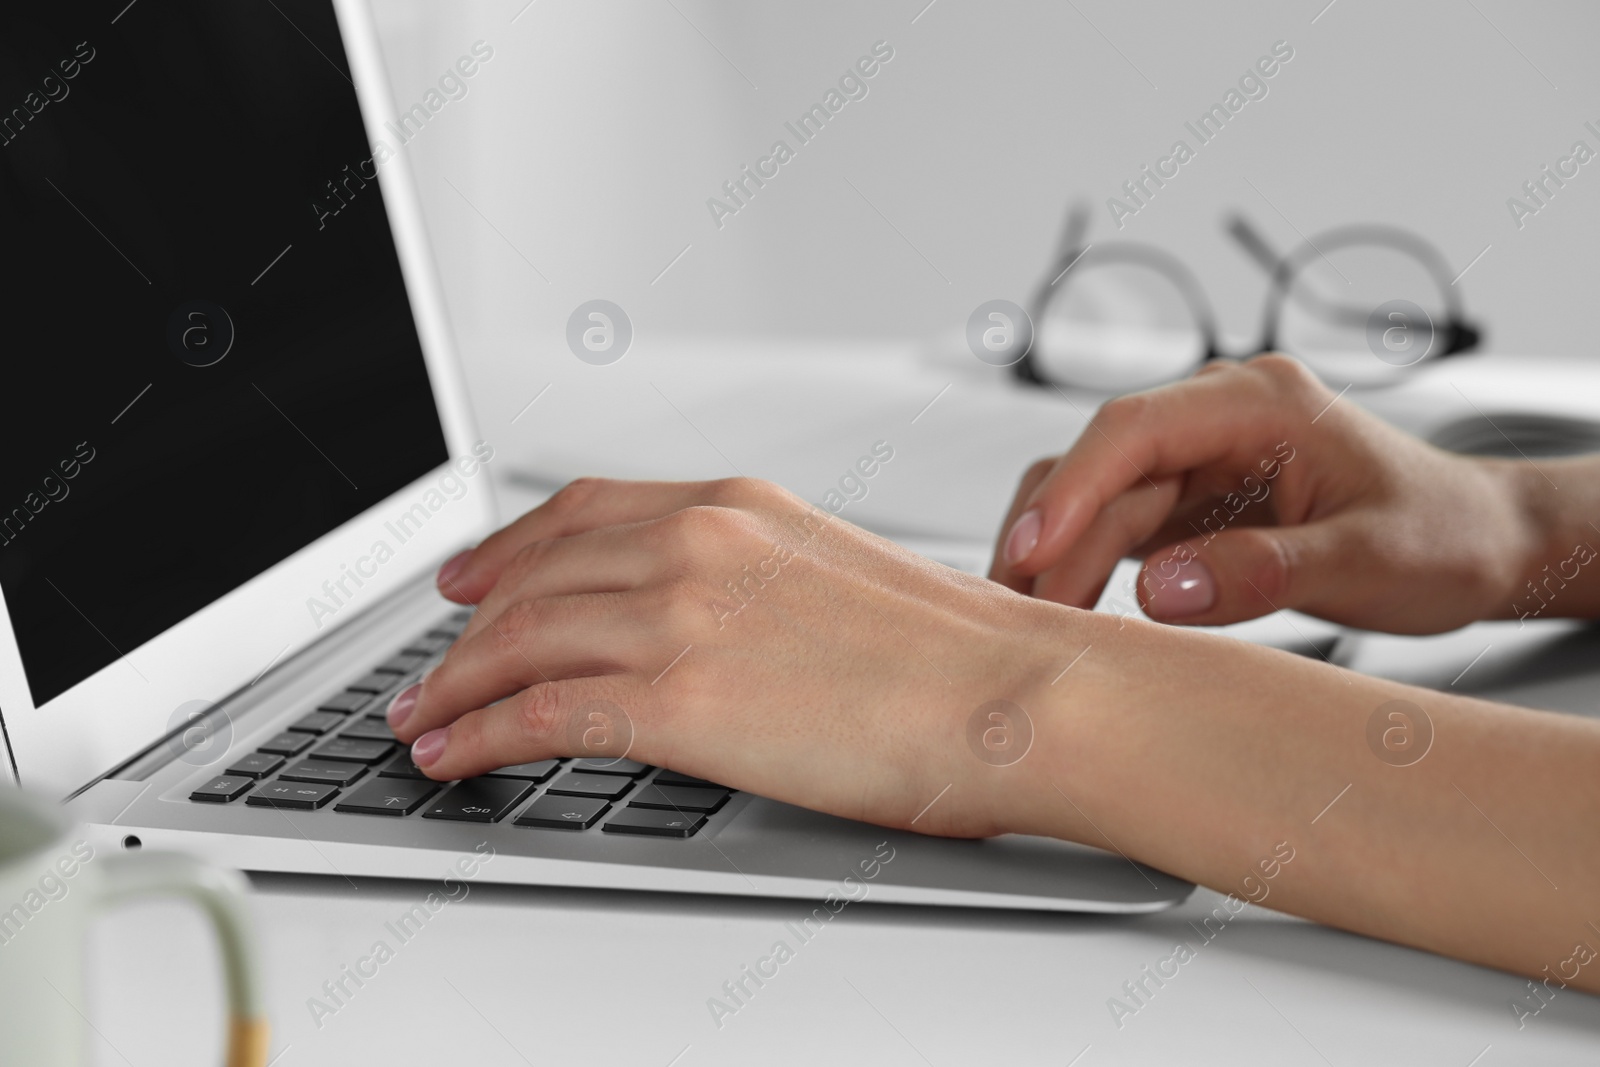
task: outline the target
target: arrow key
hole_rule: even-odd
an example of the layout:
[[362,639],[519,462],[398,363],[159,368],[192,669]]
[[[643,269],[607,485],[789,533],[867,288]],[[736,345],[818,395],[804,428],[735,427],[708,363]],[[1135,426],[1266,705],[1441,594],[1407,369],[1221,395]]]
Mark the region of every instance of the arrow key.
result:
[[555,795],[545,795],[533,802],[515,821],[516,826],[548,828],[567,830],[582,830],[592,826],[611,806],[599,798]]
[[335,810],[341,812],[402,816],[409,815],[431,798],[441,788],[440,783],[425,779],[404,779],[379,777],[369,781],[363,786],[347,794],[345,798],[335,805]]
[[536,788],[533,782],[514,779],[491,777],[481,777],[461,781],[422,814],[424,818],[485,823],[496,822],[529,795]]
[[327,784],[300,783],[280,780],[261,787],[247,797],[246,804],[252,806],[305,810],[313,810],[323,806],[338,793],[337,787]]
[[680,838],[687,838],[696,832],[706,821],[706,816],[700,813],[628,807],[622,810],[602,827],[602,832],[609,833]]

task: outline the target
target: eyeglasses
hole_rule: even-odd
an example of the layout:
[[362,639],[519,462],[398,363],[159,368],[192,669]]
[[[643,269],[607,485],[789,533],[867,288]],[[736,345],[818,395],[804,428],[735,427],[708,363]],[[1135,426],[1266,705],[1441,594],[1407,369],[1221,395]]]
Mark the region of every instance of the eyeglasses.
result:
[[1331,385],[1376,386],[1395,383],[1415,364],[1473,351],[1482,341],[1482,330],[1464,317],[1460,297],[1442,255],[1424,239],[1407,231],[1383,225],[1349,225],[1327,230],[1280,256],[1242,214],[1228,217],[1226,230],[1270,279],[1259,342],[1247,352],[1230,354],[1221,350],[1214,313],[1197,276],[1166,250],[1139,242],[1119,240],[1085,243],[1090,212],[1078,204],[1069,211],[1054,259],[1030,298],[1033,343],[1011,367],[1018,380],[1038,385],[1066,385],[1117,393],[1183,377],[1207,362],[1281,350],[1300,359]]

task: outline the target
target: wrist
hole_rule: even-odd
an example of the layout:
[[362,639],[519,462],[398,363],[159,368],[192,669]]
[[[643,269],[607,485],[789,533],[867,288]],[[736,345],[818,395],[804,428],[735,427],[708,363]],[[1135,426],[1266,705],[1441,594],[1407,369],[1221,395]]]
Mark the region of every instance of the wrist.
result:
[[[1585,566],[1600,548],[1600,534],[1586,512],[1593,502],[1581,480],[1559,460],[1536,464],[1526,461],[1480,461],[1505,489],[1510,503],[1509,512],[1519,520],[1519,544],[1508,554],[1513,561],[1502,609],[1494,614],[1502,618],[1591,615],[1595,596],[1583,587],[1595,587],[1595,578]],[[1566,493],[1561,492],[1552,478],[1572,483]]]
[[1506,489],[1513,513],[1521,519],[1523,540],[1517,555],[1520,573],[1526,575],[1536,573],[1555,553],[1557,545],[1566,539],[1566,529],[1569,525],[1563,514],[1563,502],[1555,488],[1531,463],[1506,460],[1483,461]]
[[1011,689],[1013,704],[1023,712],[1013,730],[1028,733],[1025,751],[1003,754],[985,749],[975,730],[969,728],[968,745],[976,758],[991,765],[980,770],[993,787],[993,807],[999,832],[1039,835],[1078,841],[1099,840],[1084,807],[1091,777],[1081,773],[1084,754],[1093,750],[1092,735],[1101,727],[1112,684],[1121,618],[1025,597],[1020,608],[1025,617],[1014,631],[1018,639],[1011,674],[1028,681]]

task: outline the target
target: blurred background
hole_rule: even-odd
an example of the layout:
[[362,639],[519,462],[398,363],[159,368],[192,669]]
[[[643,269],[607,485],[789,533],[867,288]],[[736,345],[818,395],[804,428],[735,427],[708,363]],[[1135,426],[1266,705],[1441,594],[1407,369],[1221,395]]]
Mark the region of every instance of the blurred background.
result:
[[[1521,417],[1529,405],[1600,404],[1591,378],[1596,219],[1600,219],[1600,166],[1582,166],[1534,213],[1517,220],[1509,206],[1580,141],[1600,151],[1600,76],[1588,51],[1600,32],[1600,8],[1575,2],[1520,6],[1507,0],[1226,2],[1199,4],[936,0],[772,2],[515,0],[449,5],[417,0],[374,0],[394,97],[404,109],[481,39],[494,56],[401,152],[416,175],[479,420],[508,461],[498,475],[531,486],[588,473],[675,477],[770,476],[814,501],[876,439],[891,441],[898,453],[850,519],[952,538],[989,537],[1027,460],[1067,447],[1098,399],[1021,388],[968,352],[962,332],[975,307],[997,297],[1022,305],[1052,268],[1068,203],[1086,205],[1087,242],[1133,240],[1162,248],[1189,268],[1214,309],[1221,346],[1244,353],[1257,341],[1269,277],[1224,227],[1239,212],[1279,254],[1340,224],[1375,223],[1404,228],[1437,248],[1446,285],[1484,334],[1483,353],[1437,364],[1468,376],[1443,393],[1486,416]],[[565,343],[568,315],[595,297],[625,308],[635,335],[624,359],[600,368],[575,359]],[[894,55],[807,145],[786,130],[881,40]],[[1205,145],[1188,129],[1282,41],[1293,55]],[[1106,205],[1182,139],[1196,154],[1118,229]],[[784,138],[796,156],[721,225],[706,204]],[[1382,409],[1393,389],[1361,387],[1350,398]],[[1534,393],[1506,409],[1505,380]],[[1427,410],[1434,401],[1409,394],[1395,411]]]

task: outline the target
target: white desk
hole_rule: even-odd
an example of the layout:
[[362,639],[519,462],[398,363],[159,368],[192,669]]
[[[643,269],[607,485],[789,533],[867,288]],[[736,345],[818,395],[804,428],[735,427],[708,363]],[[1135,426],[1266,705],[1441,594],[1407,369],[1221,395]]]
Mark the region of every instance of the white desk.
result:
[[[1085,1066],[1152,1063],[1437,1064],[1449,1067],[1594,1063],[1600,1055],[1600,999],[1564,992],[1520,1032],[1508,1003],[1524,989],[1518,978],[1316,926],[1251,906],[1206,944],[1191,927],[1221,899],[1206,890],[1164,915],[1125,919],[850,905],[719,1029],[705,1004],[809,910],[810,903],[480,886],[442,910],[318,1028],[306,1002],[381,939],[397,944],[383,926],[424,897],[425,884],[276,876],[259,879],[254,905],[262,935],[279,1067],[346,1065],[672,1064],[806,1063],[923,1064],[1042,1063]],[[92,942],[91,1015],[101,1032],[96,1063],[159,1067],[215,1062],[222,1007],[207,932],[181,905],[145,905],[102,921]],[[1366,637],[1341,645],[1356,665],[1403,664],[1405,678],[1444,686],[1487,645],[1493,646],[1455,688],[1541,706],[1596,709],[1600,630],[1495,623],[1432,640]],[[1182,938],[1199,947],[1198,955],[1118,1029],[1106,1002]]]
[[[1523,980],[1248,908],[1118,1029],[1107,1002],[1180,939],[1201,942],[1191,926],[1221,899],[1202,889],[1184,906],[1154,917],[1122,919],[851,905],[718,1029],[706,1003],[777,940],[811,904],[482,886],[444,909],[318,1028],[307,1001],[387,934],[383,926],[425,896],[428,885],[279,877],[259,879],[255,908],[261,930],[277,1065],[373,1065],[672,1064],[828,1063],[881,1065],[1239,1063],[1504,1065],[1593,1063],[1600,1058],[1600,999],[1565,992],[1519,1032],[1509,1003],[1523,992]],[[102,922],[92,942],[91,1014],[100,1032],[96,1063],[159,1067],[215,1062],[223,1011],[214,962],[200,921],[176,905],[147,905]],[[1346,637],[1330,654],[1345,665],[1445,688],[1481,653],[1456,690],[1592,714],[1600,707],[1600,633],[1563,624],[1495,624],[1437,638]],[[902,427],[877,427],[869,418],[814,411],[829,432],[814,456],[816,484],[790,484],[816,500],[838,458],[885,436],[903,446],[904,465],[881,478],[884,499],[896,475],[931,486],[939,472],[918,465],[917,447],[959,455],[950,425],[885,400]],[[746,416],[730,407],[721,422],[660,367],[641,368],[635,391],[645,403],[648,373],[751,474],[804,464],[732,433]],[[562,464],[587,447],[584,420],[598,410],[578,387],[551,396],[542,429],[516,426]],[[942,499],[931,527],[946,537],[988,528],[1021,467],[1001,473],[1001,488],[984,487],[969,463],[962,472],[985,503],[970,514]],[[1038,454],[1048,398],[1031,401],[1034,429],[1011,424],[1004,450]],[[702,450],[682,475],[715,476],[721,463],[689,426],[679,426],[682,451]],[[974,390],[959,389],[940,401],[953,419],[993,405]],[[503,411],[480,403],[487,432],[503,431],[526,397],[507,393]],[[600,468],[623,474],[628,450],[619,448]],[[906,386],[924,404],[946,378],[933,371],[933,388]],[[857,368],[857,390],[885,380],[874,370]],[[807,397],[843,396],[812,377]],[[660,459],[635,453],[638,468]],[[728,396],[738,389],[711,374]]]

